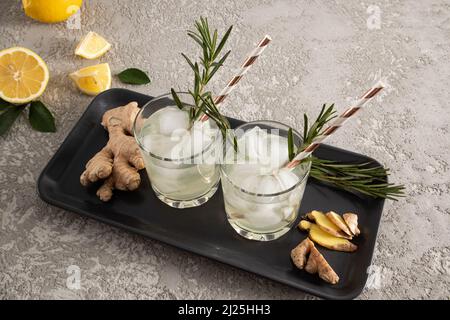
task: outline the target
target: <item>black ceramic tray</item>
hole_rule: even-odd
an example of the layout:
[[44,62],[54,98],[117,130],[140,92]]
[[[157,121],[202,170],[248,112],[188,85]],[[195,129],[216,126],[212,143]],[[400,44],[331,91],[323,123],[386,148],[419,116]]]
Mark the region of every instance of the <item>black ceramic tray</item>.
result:
[[[99,95],[94,99],[59,149],[42,172],[38,181],[38,188],[41,199],[51,204],[95,219],[169,244],[257,274],[321,297],[333,299],[349,299],[357,297],[364,287],[367,279],[367,270],[371,261],[384,201],[379,199],[362,198],[309,180],[300,209],[300,215],[314,209],[325,211],[332,210],[340,213],[348,211],[359,213],[361,235],[353,240],[359,247],[355,253],[345,253],[319,248],[341,279],[337,285],[327,284],[316,275],[311,275],[294,267],[290,259],[290,251],[305,237],[305,233],[295,228],[279,239],[271,242],[262,242],[247,240],[238,235],[227,222],[222,193],[220,188],[211,200],[201,207],[180,210],[169,207],[158,200],[151,190],[145,171],[142,171],[142,184],[136,192],[124,192],[116,191],[112,201],[103,204],[95,195],[96,186],[85,188],[80,185],[79,177],[86,163],[107,142],[107,133],[100,125],[101,115],[108,109],[136,100],[142,107],[151,97],[124,89],[111,89]],[[314,154],[327,159],[343,161],[364,161],[373,160],[365,156],[329,146],[323,145]],[[242,121],[230,119],[231,126],[238,126]]]

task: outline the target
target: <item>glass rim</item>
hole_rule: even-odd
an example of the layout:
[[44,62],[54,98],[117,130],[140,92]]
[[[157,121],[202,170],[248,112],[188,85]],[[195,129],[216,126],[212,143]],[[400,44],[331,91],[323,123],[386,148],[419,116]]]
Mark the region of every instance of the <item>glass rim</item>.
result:
[[[217,139],[218,134],[221,134],[219,129],[217,133],[209,144],[199,152],[193,155],[188,157],[179,158],[173,159],[175,158],[168,158],[159,156],[146,149],[139,139],[136,133],[136,125],[138,117],[142,114],[143,110],[151,103],[155,101],[163,98],[167,96],[171,95],[171,93],[165,93],[167,94],[162,94],[153,98],[143,105],[140,109],[133,121],[133,135],[139,147],[144,151],[148,153],[152,157],[162,161],[173,162],[180,162],[181,164],[186,161],[193,160],[199,156],[207,152],[213,146]],[[181,91],[175,93],[179,94],[183,94],[190,95],[190,93]],[[191,164],[193,163],[183,163],[185,164]]]
[[[266,198],[272,197],[279,196],[287,193],[295,189],[305,181],[308,177],[310,172],[311,167],[311,163],[312,162],[308,161],[306,171],[302,178],[295,184],[289,188],[275,193],[257,193],[249,191],[235,184],[230,177],[225,171],[224,167],[231,164],[223,164],[219,167],[222,174],[231,185],[235,188],[242,192],[252,196],[261,197],[268,197]],[[235,130],[240,129],[245,126],[251,124],[263,123],[268,124],[277,124],[289,128],[286,124],[278,121],[266,120],[259,120],[255,121],[247,122],[239,126]],[[296,135],[301,139],[298,130],[292,129],[294,135]],[[312,156],[310,156],[306,159],[308,159]]]

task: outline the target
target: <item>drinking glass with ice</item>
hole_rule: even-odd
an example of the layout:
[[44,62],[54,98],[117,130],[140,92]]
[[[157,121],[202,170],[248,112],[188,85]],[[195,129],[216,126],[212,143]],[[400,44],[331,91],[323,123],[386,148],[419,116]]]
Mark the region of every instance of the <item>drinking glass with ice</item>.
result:
[[[273,240],[278,238],[290,230],[298,216],[298,212],[305,188],[310,168],[309,160],[292,169],[282,168],[288,161],[288,127],[280,123],[272,121],[256,121],[244,124],[237,128],[235,132],[238,143],[238,149],[236,153],[231,145],[226,148],[224,162],[221,167],[221,177],[225,208],[228,220],[232,227],[242,236],[249,239],[264,241]],[[293,130],[294,142],[296,147],[301,145],[301,136]]]
[[152,100],[141,109],[136,118],[134,125],[134,134],[142,153],[152,188],[159,199],[170,206],[178,208],[185,208],[198,206],[208,201],[217,189],[220,178],[218,161],[216,159],[220,134],[217,126],[213,120],[199,121],[192,121],[189,117],[189,111],[194,105],[194,101],[191,95],[186,93],[177,93],[184,106],[183,110],[178,108],[171,94],[164,95]]

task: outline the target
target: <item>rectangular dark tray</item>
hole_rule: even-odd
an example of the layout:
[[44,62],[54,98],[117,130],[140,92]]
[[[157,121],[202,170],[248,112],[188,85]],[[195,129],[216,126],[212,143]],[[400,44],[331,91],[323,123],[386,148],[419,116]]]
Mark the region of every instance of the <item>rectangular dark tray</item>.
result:
[[[367,278],[367,270],[371,262],[383,206],[385,200],[362,197],[338,190],[309,179],[300,210],[300,215],[315,209],[326,211],[331,210],[341,213],[349,211],[358,213],[361,231],[361,235],[352,241],[360,247],[353,253],[338,252],[319,247],[319,249],[339,276],[341,281],[336,285],[327,284],[316,275],[311,275],[294,267],[290,259],[290,250],[305,238],[306,234],[294,227],[289,233],[277,240],[269,242],[250,241],[239,236],[228,223],[224,209],[222,192],[220,188],[211,200],[201,207],[180,210],[169,207],[158,200],[151,190],[145,169],[142,173],[142,184],[136,192],[124,192],[116,191],[111,201],[103,204],[95,195],[96,185],[86,189],[80,185],[79,178],[87,161],[106,144],[108,137],[107,133],[100,124],[103,113],[107,110],[136,100],[141,107],[152,97],[124,89],[111,89],[99,95],[94,99],[41,174],[38,181],[38,190],[41,198],[51,204],[142,235],[260,275],[302,290],[317,296],[333,299],[349,299],[357,297],[364,288]],[[315,152],[316,156],[339,161],[362,162],[374,160],[365,156],[329,146],[323,145]],[[230,118],[230,123],[234,127],[243,122]]]

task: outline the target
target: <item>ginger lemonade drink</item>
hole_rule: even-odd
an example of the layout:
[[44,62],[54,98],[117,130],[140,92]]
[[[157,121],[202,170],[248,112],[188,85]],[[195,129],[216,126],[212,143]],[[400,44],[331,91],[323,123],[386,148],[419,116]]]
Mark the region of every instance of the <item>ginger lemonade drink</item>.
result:
[[[236,129],[236,135],[238,143],[238,151],[234,152],[232,147],[227,147],[224,163],[221,167],[222,186],[224,197],[225,209],[229,223],[239,234],[249,239],[264,241],[273,240],[278,238],[290,230],[298,216],[298,212],[305,188],[310,166],[309,162],[300,165],[292,170],[280,168],[288,162],[288,142],[287,135],[289,128],[281,123],[269,121],[259,121],[244,124]],[[298,147],[301,143],[300,135],[294,131],[294,144]]]
[[183,109],[178,108],[170,94],[155,98],[142,108],[135,120],[134,132],[142,153],[151,185],[158,198],[165,203],[175,208],[185,208],[197,206],[206,202],[216,191],[220,177],[218,164],[215,158],[216,146],[220,139],[218,139],[220,133],[215,123],[210,120],[192,122],[189,117],[189,111],[193,104],[191,94],[177,93],[184,105]]

